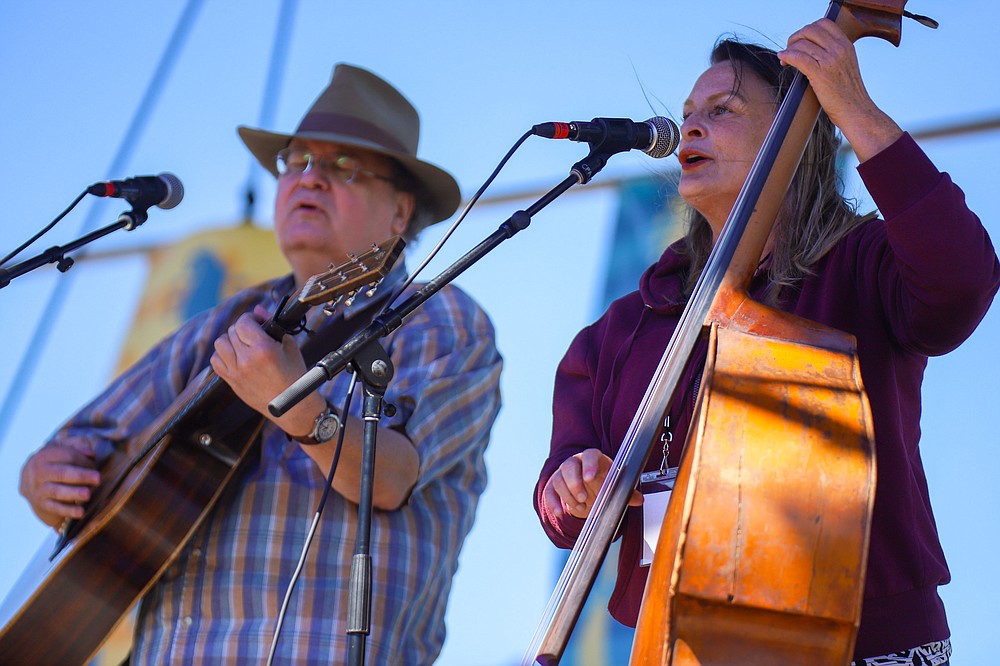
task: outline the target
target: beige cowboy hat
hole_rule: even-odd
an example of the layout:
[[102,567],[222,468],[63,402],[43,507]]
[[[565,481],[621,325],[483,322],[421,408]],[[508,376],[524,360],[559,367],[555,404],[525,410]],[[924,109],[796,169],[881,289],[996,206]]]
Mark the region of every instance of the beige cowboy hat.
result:
[[240,137],[263,167],[277,177],[276,154],[294,138],[327,141],[369,150],[395,159],[422,185],[424,192],[421,200],[436,223],[454,214],[462,198],[457,182],[448,172],[416,157],[420,122],[416,109],[395,88],[375,74],[355,66],[341,63],[335,66],[331,82],[316,100],[301,121],[293,134],[276,133],[244,126],[237,127]]

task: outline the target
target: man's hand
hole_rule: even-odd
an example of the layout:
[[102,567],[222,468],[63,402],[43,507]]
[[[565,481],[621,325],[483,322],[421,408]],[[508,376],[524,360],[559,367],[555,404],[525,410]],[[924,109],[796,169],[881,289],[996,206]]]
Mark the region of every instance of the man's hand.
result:
[[267,310],[258,305],[252,313],[244,314],[224,333],[215,341],[215,352],[211,359],[211,366],[243,402],[270,420],[291,436],[303,436],[311,432],[316,416],[325,408],[325,402],[316,391],[280,417],[274,417],[268,410],[266,405],[307,371],[300,351],[291,335],[279,342],[270,337],[260,325],[268,318]]
[[90,500],[93,491],[100,483],[100,475],[97,469],[95,447],[91,441],[81,438],[69,438],[51,442],[33,454],[22,468],[19,491],[26,498],[35,514],[46,524],[57,528],[67,519],[78,519],[84,516],[84,504]]

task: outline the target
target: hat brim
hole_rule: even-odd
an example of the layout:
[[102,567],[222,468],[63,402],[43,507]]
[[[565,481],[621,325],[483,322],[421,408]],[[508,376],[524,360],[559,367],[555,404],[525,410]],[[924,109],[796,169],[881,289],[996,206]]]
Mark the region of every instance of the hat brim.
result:
[[424,202],[434,222],[439,222],[452,216],[461,202],[461,193],[457,182],[451,174],[437,166],[405,153],[389,150],[384,147],[353,136],[327,132],[299,132],[293,135],[277,133],[245,126],[238,126],[238,133],[243,142],[258,161],[268,172],[277,177],[276,157],[278,152],[288,146],[292,138],[330,142],[359,148],[392,158],[398,162],[418,181],[425,191]]

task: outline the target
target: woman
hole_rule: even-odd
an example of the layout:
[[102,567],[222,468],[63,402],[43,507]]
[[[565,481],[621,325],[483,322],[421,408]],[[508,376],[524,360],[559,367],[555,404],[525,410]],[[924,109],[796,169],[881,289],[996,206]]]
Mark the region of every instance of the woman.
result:
[[[861,665],[882,657],[900,660],[877,662],[947,664],[951,650],[946,615],[936,588],[950,579],[934,523],[919,451],[920,384],[928,356],[950,352],[969,336],[985,314],[1000,283],[1000,264],[985,230],[947,174],[938,172],[909,136],[873,103],[862,82],[853,45],[834,22],[823,19],[796,32],[780,53],[731,40],[720,42],[684,105],[679,154],[681,173],[678,191],[691,209],[687,236],[670,247],[642,277],[638,290],[614,302],[603,317],[577,335],[556,373],[552,446],[536,487],[535,506],[547,534],[559,547],[572,547],[686,302],[741,188],[796,68],[807,76],[824,110],[761,257],[761,266],[751,284],[751,295],[779,308],[855,335],[860,366],[873,413],[878,477],[865,591],[855,657]],[[626,514],[616,587],[608,606],[614,618],[634,627],[647,574],[640,566],[642,496],[635,491]],[[835,169],[838,127],[860,160],[858,170],[885,220],[859,216],[838,192]],[[686,440],[700,370],[694,366],[683,379],[666,420],[674,443]],[[681,446],[669,450],[669,465],[678,465]],[[647,470],[660,467],[660,456],[652,456]]]

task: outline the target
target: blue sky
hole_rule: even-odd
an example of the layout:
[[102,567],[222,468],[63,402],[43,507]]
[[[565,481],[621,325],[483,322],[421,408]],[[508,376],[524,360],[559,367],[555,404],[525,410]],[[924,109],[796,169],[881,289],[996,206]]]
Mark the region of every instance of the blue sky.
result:
[[[64,275],[46,266],[0,289],[0,397],[19,406],[0,427],[0,516],[9,536],[0,548],[0,595],[7,590],[44,533],[14,489],[20,465],[56,426],[104,385],[135,307],[145,271],[142,258],[130,251],[239,223],[248,175],[255,174],[258,190],[256,223],[268,227],[274,187],[256,171],[234,128],[259,123],[279,4],[265,0],[209,0],[193,6],[192,27],[132,142],[122,142],[186,3],[43,1],[0,4],[0,91],[0,184],[6,212],[0,231],[0,255],[41,229],[93,181],[171,171],[185,183],[185,200],[173,211],[151,210],[149,222],[133,232],[118,231],[91,246],[97,252],[123,251],[121,258],[81,263]],[[416,105],[424,121],[420,155],[454,172],[467,195],[473,193],[516,139],[536,122],[677,114],[716,37],[729,31],[774,44],[824,13],[827,3],[795,1],[686,3],[667,2],[485,3],[455,1],[358,3],[303,0],[296,5],[290,46],[268,129],[291,131],[341,60],[370,68],[398,86]],[[498,666],[519,658],[552,588],[553,554],[530,508],[531,489],[548,444],[552,374],[573,334],[593,318],[616,201],[600,180],[671,170],[677,163],[633,154],[616,156],[592,186],[577,188],[537,215],[531,226],[457,280],[492,314],[505,358],[504,408],[487,458],[492,478],[456,579],[442,664]],[[989,662],[999,585],[991,561],[998,544],[1000,437],[993,423],[1000,394],[1000,314],[994,309],[966,345],[928,365],[923,421],[924,455],[938,522],[955,580],[943,590],[953,626],[956,664]],[[907,130],[920,130],[1000,115],[990,2],[909,3],[908,9],[940,20],[937,32],[906,20],[900,48],[870,38],[859,44],[862,72],[874,99]],[[951,173],[996,240],[1000,235],[996,177],[1000,167],[1000,131],[924,142],[938,167]],[[586,152],[582,145],[534,138],[513,158],[490,192],[543,191],[559,182]],[[459,231],[435,266],[443,268],[530,200],[484,205]],[[122,202],[87,199],[35,247],[34,252],[81,236],[83,224],[110,225],[124,209]],[[30,382],[11,383],[29,348],[35,351]],[[442,230],[433,228],[411,254],[420,259]],[[65,303],[55,315],[42,316],[57,291]],[[866,200],[857,178],[851,178],[848,193]],[[34,349],[28,342],[43,333],[46,343]]]

